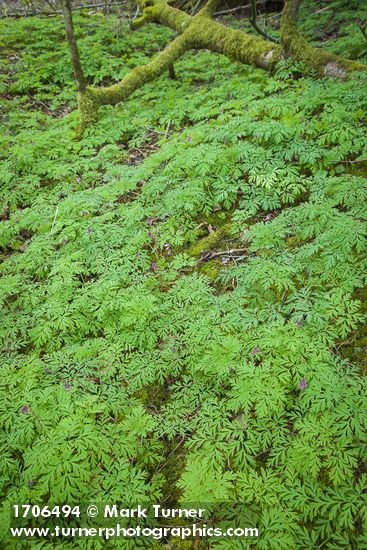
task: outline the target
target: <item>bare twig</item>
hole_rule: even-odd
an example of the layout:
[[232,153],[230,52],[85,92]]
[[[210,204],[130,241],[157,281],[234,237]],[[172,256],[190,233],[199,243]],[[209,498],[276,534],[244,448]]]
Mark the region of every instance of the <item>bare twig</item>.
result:
[[259,27],[257,23],[257,5],[256,0],[251,0],[251,15],[250,22],[253,28],[262,36],[268,40],[275,43],[279,43],[279,40],[271,35],[265,30]]
[[169,120],[168,123],[164,137],[164,139],[167,139],[171,124],[171,120]]
[[191,15],[195,15],[197,11],[198,7],[199,8],[201,1],[202,0],[197,0],[196,4],[194,6],[191,11]]
[[366,40],[367,40],[367,21],[363,23],[362,22],[360,23],[359,28],[363,35]]
[[248,249],[242,248],[238,249],[232,249],[224,251],[217,251],[219,252],[211,251],[209,250],[204,252],[202,256],[199,260],[199,264],[201,262],[208,261],[215,258],[225,256],[223,257],[227,257],[231,259],[238,258],[248,253]]
[[[136,10],[134,16],[133,15],[133,20],[135,20],[139,14],[139,4],[137,4]],[[122,2],[123,5],[126,2]]]
[[41,105],[42,105],[49,114],[52,114],[53,112],[45,103],[32,97],[32,95],[27,92],[26,93],[26,94],[30,99],[32,103],[36,105],[36,104]]
[[352,160],[348,159],[344,160],[341,160],[329,161],[334,164],[341,163],[351,164],[367,162],[367,158],[365,159],[358,159]]
[[322,8],[315,11],[315,14],[317,14],[329,9],[335,7],[331,5],[329,6],[327,6]]
[[[248,4],[239,6],[229,9],[216,12],[215,12],[214,16],[226,15],[228,14],[235,13],[242,10],[249,9],[251,8],[251,4]],[[258,5],[262,5],[266,3],[266,0],[259,0],[258,3]]]
[[164,132],[159,131],[154,129],[150,127],[147,127],[147,131],[148,130],[158,135],[164,135]]

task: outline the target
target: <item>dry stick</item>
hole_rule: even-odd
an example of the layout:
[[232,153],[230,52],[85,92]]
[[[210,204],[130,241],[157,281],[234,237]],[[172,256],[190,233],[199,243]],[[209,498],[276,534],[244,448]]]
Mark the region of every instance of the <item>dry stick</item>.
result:
[[147,131],[148,130],[156,134],[159,134],[163,135],[164,133],[165,132],[158,131],[150,127],[147,127]]
[[[139,6],[138,4],[135,12],[135,13],[133,17],[133,20],[135,20],[139,14]],[[123,5],[125,2],[122,2]]]
[[367,159],[361,159],[351,160],[347,159],[345,160],[341,160],[329,161],[332,163],[345,163],[349,164],[360,163],[367,162]]
[[334,6],[326,6],[326,7],[316,10],[315,13],[316,14],[320,13],[333,7]]
[[359,28],[363,35],[366,40],[367,40],[367,21],[364,23],[359,25]]
[[199,262],[207,261],[217,257],[223,256],[227,256],[231,257],[236,254],[241,256],[248,252],[248,250],[243,248],[239,249],[233,249],[225,251],[213,252],[210,251],[201,258],[200,257]]
[[[251,8],[251,4],[247,4],[245,5],[237,6],[237,7],[229,9],[216,12],[215,13],[214,15],[216,16],[229,14],[234,13],[241,10],[249,9]],[[258,5],[262,5],[266,3],[266,0],[260,0],[258,3]]]
[[28,97],[29,97],[33,104],[37,104],[41,105],[46,109],[48,113],[52,114],[53,110],[52,112],[49,107],[43,102],[34,98],[27,92],[26,93]]
[[201,0],[197,0],[197,1],[193,8],[191,12],[191,15],[195,15],[196,12],[201,2]]
[[171,124],[171,120],[169,120],[168,123],[166,131],[164,137],[164,139],[167,139]]

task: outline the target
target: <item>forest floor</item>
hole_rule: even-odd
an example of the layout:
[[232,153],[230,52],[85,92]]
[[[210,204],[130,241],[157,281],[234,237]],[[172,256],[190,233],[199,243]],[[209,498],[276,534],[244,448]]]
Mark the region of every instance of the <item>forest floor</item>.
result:
[[[260,528],[260,537],[248,543],[250,549],[367,548],[367,497],[366,336],[367,100],[365,76],[357,74],[349,81],[319,80],[304,74],[302,65],[283,62],[273,76],[209,52],[188,52],[176,66],[177,81],[164,76],[135,93],[126,103],[101,109],[101,120],[78,141],[72,137],[79,122],[70,62],[61,19],[56,17],[0,21],[0,291],[1,405],[1,532],[5,541],[12,503],[162,503],[168,507],[183,503],[241,503],[230,524]],[[117,17],[79,12],[75,19],[83,66],[90,82],[96,85],[118,81],[132,68],[149,60],[173,36],[170,30],[153,24],[133,33]],[[356,22],[367,18],[366,2],[304,2],[302,31],[315,43],[346,56],[367,61],[367,43]],[[174,538],[150,544],[156,548],[245,548],[228,539],[190,543]],[[6,548],[44,548],[44,541],[4,542]],[[110,547],[141,548],[150,541],[110,541]],[[228,522],[229,506],[222,505],[216,521]],[[66,540],[61,546],[87,548],[86,541]],[[228,24],[247,27],[247,22],[226,20]],[[97,539],[88,548],[106,547]],[[59,548],[61,544],[49,541],[47,547]]]

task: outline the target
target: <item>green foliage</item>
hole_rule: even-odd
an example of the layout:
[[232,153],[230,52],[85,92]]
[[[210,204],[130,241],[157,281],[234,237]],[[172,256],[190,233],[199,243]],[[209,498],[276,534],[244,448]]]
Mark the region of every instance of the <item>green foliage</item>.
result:
[[[274,76],[241,66],[208,52],[188,53],[175,67],[179,81],[162,78],[136,93],[126,104],[101,109],[101,120],[77,143],[70,138],[77,124],[70,68],[59,19],[33,19],[1,22],[2,65],[8,90],[1,97],[0,239],[1,379],[2,533],[6,531],[10,502],[136,502],[235,501],[246,506],[246,522],[261,529],[261,537],[248,546],[261,549],[366,547],[366,379],[360,363],[348,361],[343,351],[366,326],[366,164],[342,162],[366,159],[366,81],[359,75],[346,82],[300,78],[300,68],[284,64]],[[170,33],[154,25],[133,34],[114,18],[80,15],[76,20],[83,60],[91,83],[117,79],[164,44]],[[200,262],[202,251],[222,252],[232,249],[245,250],[240,257],[217,257],[213,278]],[[213,547],[235,548],[235,542],[215,541]],[[19,542],[20,547],[42,548],[42,544]],[[128,548],[125,541],[112,541],[111,547]],[[71,539],[63,547],[84,547]]]

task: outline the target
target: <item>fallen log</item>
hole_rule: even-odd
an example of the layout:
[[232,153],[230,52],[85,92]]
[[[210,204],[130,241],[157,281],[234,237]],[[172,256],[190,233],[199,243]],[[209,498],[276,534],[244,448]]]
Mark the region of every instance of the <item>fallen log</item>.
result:
[[[137,29],[149,22],[153,22],[165,25],[176,31],[178,35],[168,46],[147,64],[135,68],[119,82],[110,86],[100,88],[92,87],[84,87],[84,77],[75,58],[75,45],[69,37],[69,41],[79,92],[79,106],[81,118],[81,131],[98,119],[99,107],[103,105],[114,105],[125,100],[135,91],[165,72],[172,71],[172,65],[189,49],[206,49],[222,54],[235,61],[270,71],[274,69],[280,59],[291,58],[304,63],[305,67],[318,76],[346,77],[348,73],[358,70],[366,70],[366,65],[311,46],[300,34],[297,25],[298,13],[301,0],[286,0],[281,20],[280,44],[226,26],[212,19],[218,2],[211,0],[194,16],[170,5],[167,0],[141,0],[142,16],[132,21],[132,28]],[[70,2],[64,0],[64,4],[70,11]]]

